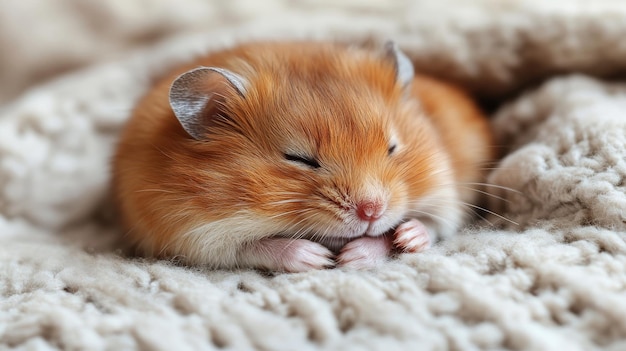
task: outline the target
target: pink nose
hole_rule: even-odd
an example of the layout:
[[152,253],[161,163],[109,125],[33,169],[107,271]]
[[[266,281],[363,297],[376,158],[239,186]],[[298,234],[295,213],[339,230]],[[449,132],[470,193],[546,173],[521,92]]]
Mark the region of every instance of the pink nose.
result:
[[366,221],[374,221],[380,218],[384,211],[384,206],[383,202],[379,201],[366,200],[361,202],[357,204],[356,211],[359,218]]

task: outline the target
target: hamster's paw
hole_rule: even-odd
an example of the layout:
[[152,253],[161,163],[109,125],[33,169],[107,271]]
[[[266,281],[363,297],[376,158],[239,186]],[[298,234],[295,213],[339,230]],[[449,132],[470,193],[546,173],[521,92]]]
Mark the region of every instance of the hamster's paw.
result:
[[365,269],[374,267],[387,260],[391,250],[391,242],[389,237],[383,235],[376,237],[363,237],[355,239],[347,243],[341,250],[337,260],[339,266],[357,269]]
[[393,243],[396,248],[403,252],[420,252],[428,249],[431,245],[430,235],[425,225],[417,219],[412,219],[399,225],[395,230]]
[[328,249],[322,245],[308,240],[302,239],[292,240],[294,239],[287,239],[290,241],[286,245],[285,250],[281,252],[282,258],[283,269],[289,272],[300,272],[315,269],[320,269],[332,267],[336,264],[333,259],[333,253]]
[[273,238],[269,238],[260,241],[248,252],[247,263],[252,266],[267,268],[273,270],[291,272],[301,272],[316,269],[321,269],[334,266],[333,255],[331,251],[322,245],[305,239]]

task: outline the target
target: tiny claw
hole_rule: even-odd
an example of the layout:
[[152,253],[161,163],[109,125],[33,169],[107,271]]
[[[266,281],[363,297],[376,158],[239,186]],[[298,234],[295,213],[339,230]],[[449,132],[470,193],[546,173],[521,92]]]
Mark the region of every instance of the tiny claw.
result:
[[247,250],[244,260],[245,264],[249,266],[279,271],[292,272],[301,272],[318,269],[330,268],[335,266],[334,255],[329,249],[320,244],[304,239],[274,238],[268,238],[255,243]]
[[386,261],[391,250],[391,243],[388,237],[384,236],[377,237],[364,237],[358,238],[347,243],[341,250],[337,258],[338,266],[356,269],[366,269],[374,267]]
[[396,229],[393,242],[394,246],[403,252],[410,252],[414,253],[423,251],[429,248],[431,244],[430,236],[427,227],[418,220],[413,219],[401,224]]

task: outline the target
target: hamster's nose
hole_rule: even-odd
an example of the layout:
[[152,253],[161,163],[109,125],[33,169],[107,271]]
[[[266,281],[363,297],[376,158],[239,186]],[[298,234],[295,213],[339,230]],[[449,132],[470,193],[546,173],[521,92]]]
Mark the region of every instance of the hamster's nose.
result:
[[366,200],[358,203],[356,207],[356,212],[359,218],[366,221],[374,221],[380,218],[384,212],[386,207],[383,201],[377,200]]

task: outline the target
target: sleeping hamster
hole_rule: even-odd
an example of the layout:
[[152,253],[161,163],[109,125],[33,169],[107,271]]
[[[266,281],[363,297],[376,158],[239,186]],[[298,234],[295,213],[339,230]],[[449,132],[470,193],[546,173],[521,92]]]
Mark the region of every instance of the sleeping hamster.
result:
[[293,42],[285,43],[250,43],[207,55],[172,72],[159,82],[139,101],[123,133],[113,161],[113,185],[128,240],[145,255],[179,258],[183,263],[218,268],[248,267],[294,272],[333,266],[367,268],[384,261],[392,251],[417,252],[427,248],[434,239],[454,235],[466,216],[465,204],[475,202],[478,194],[475,188],[483,177],[482,165],[492,160],[492,137],[487,120],[475,105],[461,90],[429,77],[415,75],[411,61],[391,42],[376,50],[319,42]]

